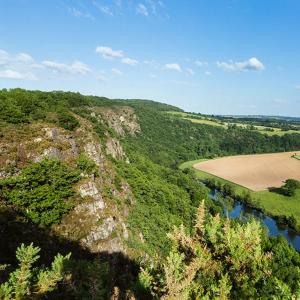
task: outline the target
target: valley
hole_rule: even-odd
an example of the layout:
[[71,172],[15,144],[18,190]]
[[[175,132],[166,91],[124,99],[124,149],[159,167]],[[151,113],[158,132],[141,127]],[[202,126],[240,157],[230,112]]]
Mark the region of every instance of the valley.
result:
[[[256,272],[269,272],[273,277],[258,276],[260,284],[248,279],[242,280],[254,289],[251,295],[275,295],[273,278],[288,285],[288,293],[293,294],[298,290],[294,279],[287,279],[292,273],[299,282],[300,254],[281,237],[269,237],[260,223],[253,219],[234,218],[229,222],[224,216],[222,203],[211,199],[210,192],[216,189],[221,191],[227,202],[237,199],[251,208],[260,210],[292,228],[298,229],[300,223],[299,188],[292,196],[281,195],[278,191],[261,190],[254,178],[259,178],[268,187],[270,178],[273,184],[290,176],[289,170],[300,162],[290,156],[300,149],[300,135],[296,133],[269,136],[247,127],[231,126],[226,127],[192,122],[174,115],[184,112],[179,108],[155,101],[111,99],[68,92],[47,92],[18,89],[0,90],[0,224],[1,228],[0,265],[5,267],[0,273],[0,295],[8,295],[5,300],[10,298],[16,286],[12,279],[19,265],[14,253],[22,251],[30,256],[33,250],[41,256],[34,272],[28,267],[32,279],[27,289],[38,294],[39,282],[36,274],[55,274],[54,288],[41,293],[52,299],[159,299],[164,297],[166,287],[173,276],[165,266],[176,267],[176,257],[189,254],[197,266],[197,273],[190,271],[195,265],[183,260],[185,271],[177,269],[190,279],[186,282],[188,290],[195,285],[213,295],[211,281],[199,280],[198,276],[207,276],[208,265],[221,266],[208,275],[217,283],[226,275],[235,289],[229,293],[247,294],[248,290],[239,286],[236,275],[245,272],[238,266],[245,263]],[[232,177],[233,170],[224,166],[214,175],[211,169],[203,170],[193,169],[196,163],[204,164],[242,157],[242,161],[234,164],[246,167],[245,158],[258,156],[276,166],[281,178],[271,177],[264,172],[250,176],[247,183]],[[228,256],[239,261],[234,266],[227,262]],[[180,288],[175,294],[178,300],[186,290]],[[50,269],[53,258],[60,268]],[[208,260],[203,261],[203,256],[194,250],[199,248]],[[248,257],[239,260],[240,252]],[[270,251],[274,257],[266,261]],[[284,275],[279,271],[285,266]],[[156,285],[163,285],[158,292]],[[246,187],[250,181],[252,190]]]

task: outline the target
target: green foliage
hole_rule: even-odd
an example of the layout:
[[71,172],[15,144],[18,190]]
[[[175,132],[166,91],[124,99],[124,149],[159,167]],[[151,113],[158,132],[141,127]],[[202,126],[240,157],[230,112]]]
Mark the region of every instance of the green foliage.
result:
[[[265,251],[272,252],[272,259],[271,263],[272,273],[272,277],[276,277],[282,282],[288,285],[292,293],[296,293],[299,289],[300,277],[300,256],[298,252],[292,247],[288,243],[282,236],[274,238],[266,238],[263,245]],[[273,288],[271,284],[268,288],[272,291]]]
[[194,232],[190,235],[184,226],[175,227],[173,232],[169,235],[173,245],[171,251],[166,259],[158,262],[157,267],[153,269],[142,270],[143,274],[140,278],[141,283],[151,290],[154,297],[165,299],[271,299],[290,299],[299,294],[299,278],[293,285],[298,287],[293,290],[286,282],[281,280],[284,276],[275,277],[272,273],[272,267],[275,263],[272,259],[272,253],[263,250],[263,231],[259,224],[253,220],[243,225],[231,223],[228,219],[221,219],[219,215],[213,216],[205,212],[204,201],[198,209]]
[[62,281],[65,275],[64,270],[64,265],[70,258],[71,254],[64,256],[58,254],[54,259],[50,268],[41,268],[43,267],[33,268],[33,266],[39,258],[40,247],[34,247],[32,243],[28,246],[23,244],[16,250],[16,257],[19,263],[19,265],[17,269],[9,274],[9,280],[0,285],[0,299],[6,300],[37,299],[57,288],[57,284]]
[[73,293],[74,299],[87,300],[102,300],[109,299],[109,281],[108,283],[109,275],[109,268],[108,263],[102,262],[98,259],[94,261],[80,260],[76,260],[70,261],[68,268],[72,276],[72,281],[74,282]]
[[73,205],[69,199],[73,194],[72,185],[80,179],[79,170],[74,170],[58,161],[46,159],[40,162],[31,164],[31,165],[24,169],[20,175],[6,179],[0,181],[0,195],[3,200],[11,204],[14,204],[24,209],[24,213],[35,223],[42,225],[48,225],[59,222],[59,221],[63,214],[69,211]]
[[98,170],[97,166],[94,161],[90,159],[87,155],[83,154],[80,154],[76,162],[77,168],[78,168],[83,172],[90,175],[93,174],[96,176],[98,176]]
[[281,136],[269,136],[250,130],[242,128],[236,126],[232,126],[228,129],[204,124],[196,124],[186,120],[174,117],[170,114],[163,113],[154,105],[144,105],[137,101],[129,104],[134,107],[141,126],[142,134],[134,137],[127,137],[126,142],[126,149],[133,149],[147,156],[156,163],[171,167],[177,166],[181,162],[203,158],[212,158],[218,156],[241,154],[263,153],[280,151],[297,150],[300,148],[300,134],[292,134]]
[[69,130],[73,131],[77,128],[79,127],[79,123],[77,119],[70,113],[65,109],[57,111],[58,121],[59,126],[67,130]]
[[284,182],[286,183],[281,187],[281,191],[286,195],[290,197],[295,195],[296,194],[296,190],[300,188],[300,182],[298,180],[292,179],[288,179]]
[[[132,245],[140,247],[152,254],[157,252],[164,256],[169,250],[170,244],[166,237],[166,233],[171,230],[173,225],[185,224],[188,228],[192,228],[192,224],[195,214],[197,208],[201,199],[207,199],[207,189],[199,184],[195,178],[193,173],[189,171],[185,173],[179,170],[173,170],[169,168],[161,166],[142,156],[137,153],[131,153],[130,158],[131,163],[129,164],[121,161],[117,163],[119,174],[122,177],[130,184],[132,191],[135,197],[136,203],[132,209],[128,218],[131,231],[138,236],[141,232],[146,243],[139,243],[136,239]],[[212,201],[207,200],[210,205],[211,211],[218,208]]]

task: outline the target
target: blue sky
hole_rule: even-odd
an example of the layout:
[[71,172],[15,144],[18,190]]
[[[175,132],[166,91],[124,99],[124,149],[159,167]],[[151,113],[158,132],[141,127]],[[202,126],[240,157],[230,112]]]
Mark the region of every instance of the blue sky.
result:
[[177,105],[189,111],[220,114],[259,114],[300,116],[300,0],[185,0],[53,0],[49,1],[33,0],[0,0],[0,88],[18,87],[45,90],[69,90],[115,98],[132,98],[151,99]]

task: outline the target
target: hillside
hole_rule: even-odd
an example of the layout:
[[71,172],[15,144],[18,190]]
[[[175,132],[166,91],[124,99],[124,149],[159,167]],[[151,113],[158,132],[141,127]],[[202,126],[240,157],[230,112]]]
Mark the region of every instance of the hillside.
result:
[[[70,299],[193,299],[197,293],[203,297],[221,299],[237,299],[238,294],[248,298],[295,295],[299,292],[300,272],[300,255],[282,239],[269,239],[254,220],[244,225],[234,221],[230,226],[220,215],[222,208],[208,198],[208,189],[200,184],[194,172],[178,170],[178,165],[184,161],[228,155],[300,150],[300,134],[269,135],[236,126],[225,128],[195,123],[173,116],[184,111],[176,107],[148,100],[127,100],[81,95],[77,93],[30,91],[15,89],[0,91],[0,224],[1,232],[0,255],[0,282],[6,282],[17,266],[15,254],[18,245],[32,243],[41,248],[38,266],[49,266],[57,252],[64,255],[66,260],[51,288],[36,292],[38,284],[33,287],[29,298]],[[13,290],[17,281],[12,279],[0,287],[0,299],[26,299],[25,293],[18,298]],[[26,285],[18,288],[28,291],[34,281],[32,276]],[[166,234],[174,230],[174,226],[181,228],[171,239]],[[244,257],[246,250],[256,254]],[[166,264],[174,265],[174,270],[167,269]],[[71,259],[66,255],[71,252]],[[211,268],[211,273],[204,271]],[[232,243],[228,242],[229,235]]]

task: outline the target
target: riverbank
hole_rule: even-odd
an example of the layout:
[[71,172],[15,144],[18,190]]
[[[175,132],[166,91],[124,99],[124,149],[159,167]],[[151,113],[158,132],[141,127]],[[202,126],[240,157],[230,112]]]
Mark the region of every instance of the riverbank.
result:
[[272,217],[281,223],[289,226],[299,232],[300,232],[300,190],[298,189],[293,197],[284,196],[284,195],[269,191],[253,191],[247,188],[224,179],[194,168],[193,167],[195,164],[206,160],[204,158],[199,160],[189,161],[180,165],[180,169],[193,168],[196,175],[200,180],[209,184],[211,188],[217,188],[218,190],[227,189],[227,192],[231,192],[231,197],[234,197],[247,204],[247,205],[257,209]]

